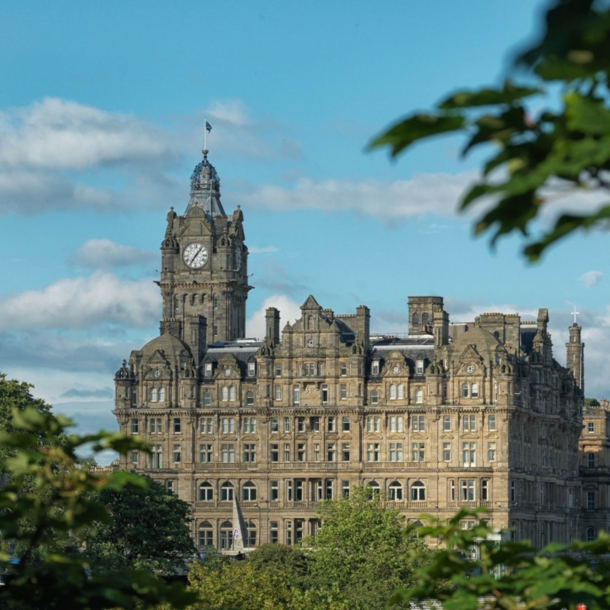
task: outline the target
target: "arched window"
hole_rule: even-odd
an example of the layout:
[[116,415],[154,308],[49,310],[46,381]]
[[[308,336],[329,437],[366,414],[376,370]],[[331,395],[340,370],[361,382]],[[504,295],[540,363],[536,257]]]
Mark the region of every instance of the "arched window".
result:
[[389,396],[390,400],[395,400],[397,395],[396,392],[396,387],[394,384],[390,384],[389,389]]
[[220,550],[228,550],[232,548],[233,544],[233,527],[231,521],[223,521],[220,526]]
[[591,527],[588,527],[586,531],[586,540],[590,542],[595,540],[596,536],[595,529]]
[[164,402],[166,399],[166,395],[165,388],[160,388],[159,391],[159,400],[160,402]]
[[376,495],[379,495],[381,490],[380,487],[379,483],[375,481],[371,481],[367,484],[367,488],[370,494],[370,498]]
[[246,404],[249,405],[253,405],[254,403],[254,394],[252,391],[248,391],[246,394]]
[[393,501],[402,501],[403,497],[403,491],[402,486],[398,481],[393,481],[388,488],[388,500]]
[[213,486],[208,482],[202,482],[199,487],[199,496],[198,494],[199,501],[213,501]]
[[397,395],[398,399],[404,399],[404,386],[401,384],[400,383],[397,387]]
[[242,501],[256,501],[257,493],[255,484],[250,481],[243,485],[242,490]]
[[378,390],[374,389],[370,391],[370,400],[371,404],[376,404],[378,403],[379,395]]
[[230,401],[234,401],[236,397],[235,387],[234,386],[230,386],[229,391],[229,399]]
[[419,389],[415,391],[415,403],[418,404],[423,404],[423,390]]
[[229,392],[227,387],[226,386],[221,388],[221,400],[223,401],[227,401],[229,396]]
[[198,530],[198,546],[201,548],[208,548],[213,546],[213,527],[208,521],[204,521],[200,523]]
[[157,388],[151,388],[150,391],[150,402],[157,402],[158,399]]
[[423,501],[426,499],[425,486],[421,481],[415,481],[411,486],[411,501]]
[[478,398],[479,394],[479,390],[478,385],[479,384],[473,383],[471,387],[471,397],[474,398]]
[[419,326],[419,315],[416,313],[415,312],[412,316],[412,325],[414,328],[418,328]]
[[233,501],[234,488],[233,484],[229,482],[222,483],[220,494],[221,494],[221,501]]
[[429,317],[428,313],[423,313],[421,319],[422,327],[424,327],[424,328],[428,325],[429,321]]
[[210,392],[206,390],[203,395],[203,402],[204,406],[210,406],[211,404],[211,394]]
[[462,386],[462,397],[468,397],[469,395],[469,387],[468,383],[464,383]]
[[246,522],[247,534],[247,539],[245,540],[247,548],[251,548],[256,546],[257,537],[257,533],[256,524],[252,521]]

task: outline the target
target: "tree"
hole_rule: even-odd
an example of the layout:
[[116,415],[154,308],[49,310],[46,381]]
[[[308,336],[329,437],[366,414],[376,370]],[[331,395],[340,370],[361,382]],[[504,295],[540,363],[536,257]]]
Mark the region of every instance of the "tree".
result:
[[[502,87],[487,87],[473,91],[463,90],[450,94],[430,112],[416,112],[399,121],[372,141],[369,148],[388,146],[394,158],[420,140],[446,133],[461,133],[467,137],[462,153],[463,157],[474,149],[491,143],[495,150],[482,167],[482,179],[467,191],[460,204],[460,210],[469,209],[474,203],[492,202],[473,228],[476,234],[490,230],[492,245],[502,236],[517,230],[529,237],[536,218],[558,198],[577,193],[610,190],[610,87],[610,9],[607,3],[590,0],[555,0],[546,13],[546,28],[540,40],[520,54],[513,63],[512,74],[524,81],[521,86],[508,79]],[[610,205],[604,204],[593,212],[560,215],[550,229],[544,229],[525,246],[524,253],[530,261],[536,261],[549,246],[575,231],[607,226],[610,215]],[[547,96],[546,105],[539,98]]]
[[142,477],[146,482],[146,486],[125,486],[118,490],[109,488],[102,490],[97,499],[107,510],[112,517],[109,523],[100,523],[94,532],[86,538],[86,556],[94,569],[111,569],[120,570],[126,568],[146,569],[159,574],[170,575],[175,573],[177,568],[183,568],[196,552],[188,526],[191,510],[190,505],[148,477]]
[[575,542],[568,545],[550,544],[537,553],[531,542],[491,541],[489,536],[496,533],[481,519],[473,529],[463,530],[460,523],[464,518],[481,517],[484,510],[478,509],[474,511],[463,510],[445,524],[430,517],[426,518],[432,525],[420,528],[419,534],[439,541],[442,549],[434,555],[431,562],[417,571],[414,587],[398,589],[392,597],[390,605],[436,600],[445,610],[518,610],[575,609],[581,603],[590,610],[600,610],[610,607],[610,563],[607,558],[610,551],[610,535],[600,531],[598,539],[592,542]]
[[355,487],[348,498],[324,502],[319,510],[322,526],[316,536],[305,541],[310,547],[312,580],[316,588],[331,591],[336,587],[341,592],[341,597],[352,609],[365,609],[382,608],[396,586],[409,586],[413,581],[414,569],[424,564],[428,555],[427,548],[413,532],[408,530],[404,517],[395,509],[389,508],[382,496],[366,487]]
[[179,586],[170,586],[146,572],[133,570],[89,573],[89,565],[80,550],[84,537],[94,523],[109,523],[110,515],[95,498],[95,492],[107,489],[118,490],[126,485],[145,486],[147,482],[136,475],[123,472],[100,474],[81,467],[77,452],[86,446],[95,453],[108,449],[124,453],[133,450],[149,451],[142,438],[104,432],[85,436],[67,435],[65,430],[72,422],[60,416],[54,417],[48,410],[27,406],[22,409],[17,404],[12,411],[12,417],[7,428],[13,432],[0,431],[0,444],[7,449],[0,465],[8,479],[0,489],[0,532],[2,539],[15,542],[20,550],[17,566],[9,565],[10,555],[4,550],[0,552],[0,569],[10,577],[10,585],[0,588],[0,607],[24,609],[61,608],[81,609],[124,608],[151,608],[162,602],[170,603],[175,608],[183,608],[196,598]]
[[272,544],[264,544],[253,551],[248,557],[248,563],[258,571],[283,572],[288,579],[292,587],[296,587],[303,591],[307,590],[311,585],[311,554],[309,554],[302,549],[291,546],[280,544]]

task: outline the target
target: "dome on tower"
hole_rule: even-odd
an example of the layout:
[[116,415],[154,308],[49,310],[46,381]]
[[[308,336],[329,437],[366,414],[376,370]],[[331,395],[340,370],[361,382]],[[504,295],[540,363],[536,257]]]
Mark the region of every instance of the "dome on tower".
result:
[[199,207],[211,218],[217,215],[226,216],[220,200],[220,180],[215,168],[207,159],[207,151],[203,151],[204,158],[195,168],[191,176],[191,188],[190,199],[186,211],[187,212],[194,207]]

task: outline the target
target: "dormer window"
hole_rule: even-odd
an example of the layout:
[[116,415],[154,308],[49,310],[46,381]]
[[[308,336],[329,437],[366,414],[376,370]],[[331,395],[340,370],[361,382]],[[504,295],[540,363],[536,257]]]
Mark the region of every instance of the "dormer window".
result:
[[418,375],[422,375],[424,372],[424,362],[422,359],[418,359],[416,362],[416,374]]
[[248,376],[250,377],[254,377],[256,374],[256,363],[254,362],[249,362],[248,365]]
[[212,377],[213,371],[213,366],[211,362],[209,362],[205,364],[204,373],[206,378],[207,377]]
[[378,376],[379,374],[379,362],[380,361],[376,360],[372,362],[371,372],[372,376]]

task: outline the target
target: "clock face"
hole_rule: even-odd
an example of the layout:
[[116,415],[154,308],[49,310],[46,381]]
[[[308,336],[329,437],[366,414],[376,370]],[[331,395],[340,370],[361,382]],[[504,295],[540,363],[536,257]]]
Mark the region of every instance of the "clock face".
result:
[[472,365],[468,365],[466,368],[466,371],[469,373],[473,373],[475,369],[476,368]]
[[400,369],[399,368],[398,366],[394,366],[393,368],[393,372],[394,374],[398,374]]
[[241,250],[238,246],[235,250],[235,255],[234,262],[235,270],[239,271],[241,269],[242,261],[242,252]]
[[230,376],[231,374],[231,370],[230,368],[226,368],[224,371],[225,376]]
[[206,248],[204,245],[197,243],[190,243],[184,250],[183,255],[183,259],[187,266],[194,269],[202,268],[206,263],[208,259],[208,253]]
[[310,347],[314,347],[315,345],[315,341],[312,339],[310,339],[307,343],[308,346]]
[[156,377],[160,377],[161,373],[162,372],[158,369],[157,368],[154,372],[154,376]]

